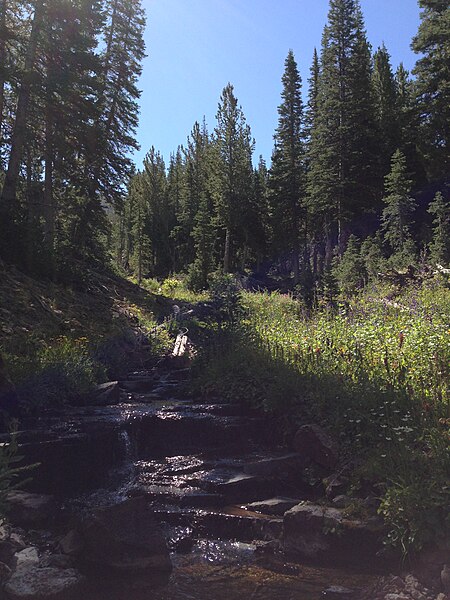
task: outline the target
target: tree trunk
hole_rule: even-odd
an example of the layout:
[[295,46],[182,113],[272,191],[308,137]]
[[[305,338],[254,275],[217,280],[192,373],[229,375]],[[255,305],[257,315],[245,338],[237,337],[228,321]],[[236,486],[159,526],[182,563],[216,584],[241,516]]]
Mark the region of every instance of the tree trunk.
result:
[[3,135],[2,137],[3,125],[4,99],[4,91],[6,79],[6,43],[7,31],[6,22],[7,4],[7,0],[0,0],[0,146],[2,145]]
[[300,280],[299,259],[299,252],[298,247],[293,250],[292,255],[294,280],[294,285],[298,285],[298,284]]
[[3,187],[1,199],[1,204],[8,209],[15,200],[20,169],[26,135],[27,118],[28,108],[31,92],[31,88],[35,65],[38,40],[41,29],[43,13],[43,0],[36,5],[33,21],[32,28],[25,61],[25,68],[21,86],[20,88],[11,145],[11,149],[5,181]]
[[227,226],[225,240],[223,266],[225,274],[230,272],[230,264],[231,242],[231,234],[229,226],[228,228]]
[[54,125],[53,123],[52,106],[49,97],[47,98],[46,115],[45,144],[45,166],[44,189],[44,206],[45,228],[44,233],[47,246],[52,254],[54,249],[55,221],[55,212],[53,190],[53,129]]

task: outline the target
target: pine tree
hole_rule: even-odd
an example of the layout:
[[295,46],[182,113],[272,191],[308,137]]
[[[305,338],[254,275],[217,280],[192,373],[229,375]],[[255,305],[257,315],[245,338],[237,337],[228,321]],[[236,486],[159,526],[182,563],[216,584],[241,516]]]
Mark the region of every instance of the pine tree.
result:
[[215,231],[211,207],[206,194],[202,194],[199,203],[199,207],[195,219],[195,225],[192,232],[192,237],[194,241],[196,254],[194,262],[190,265],[188,281],[192,290],[201,290],[207,287],[209,274],[214,270],[214,253]]
[[152,275],[161,276],[167,276],[172,270],[169,236],[170,210],[168,202],[166,171],[164,161],[160,153],[152,147],[144,159],[144,167],[142,175],[142,182],[144,197],[148,213],[145,231],[151,244],[151,263],[149,267]]
[[429,246],[430,254],[430,259],[433,263],[437,263],[443,265],[448,265],[450,262],[450,200],[449,196],[445,199],[441,192],[437,192],[427,211],[434,216],[433,223],[433,239]]
[[410,196],[411,192],[412,182],[408,177],[405,157],[398,149],[392,157],[390,173],[385,178],[385,194],[384,199],[385,207],[383,211],[382,224],[385,242],[389,245],[393,253],[393,257],[391,261],[395,266],[404,267],[414,260],[415,252],[410,228],[412,220],[412,214],[415,209],[415,200]]
[[400,145],[400,136],[397,112],[397,97],[395,80],[391,65],[389,53],[384,45],[376,51],[373,58],[374,66],[372,78],[374,93],[376,121],[378,127],[380,159],[380,176],[381,180],[386,176],[389,171],[390,165],[390,159],[395,151]]
[[8,213],[12,210],[16,197],[21,164],[23,157],[24,147],[27,131],[27,119],[33,79],[36,75],[36,62],[38,45],[43,23],[45,8],[43,0],[37,0],[34,7],[31,30],[26,49],[24,64],[24,68],[18,93],[17,105],[11,139],[8,165],[0,200],[0,209],[3,213],[4,221],[8,221]]
[[268,170],[265,161],[261,155],[257,167],[254,171],[253,186],[253,215],[249,225],[253,237],[251,245],[256,263],[256,271],[259,271],[263,260],[267,255],[269,241],[271,237],[271,225],[269,215],[268,188]]
[[305,189],[306,185],[305,166],[304,122],[303,107],[301,96],[301,80],[292,49],[285,60],[285,68],[282,78],[283,89],[282,94],[282,102],[278,109],[278,124],[275,135],[275,149],[272,156],[272,166],[269,172],[270,203],[271,207],[274,249],[284,255],[291,255],[291,259],[295,286],[300,282],[300,256],[304,257],[306,244],[306,231],[307,227],[305,201]]
[[312,133],[309,156],[310,166],[308,187],[310,207],[313,219],[320,224],[326,238],[326,263],[330,264],[333,246],[337,244],[340,251],[344,248],[346,237],[356,222],[364,222],[366,213],[376,208],[377,190],[377,163],[376,130],[371,79],[371,61],[370,48],[366,38],[362,14],[357,0],[331,0],[328,21],[323,34],[319,83],[317,101],[317,119]]
[[253,168],[252,163],[252,155],[254,144],[249,127],[246,122],[242,108],[238,105],[238,101],[234,94],[234,87],[230,83],[223,89],[218,108],[214,140],[216,155],[215,164],[217,179],[215,194],[215,200],[218,222],[223,232],[223,269],[225,273],[229,273],[233,265],[233,255],[239,247],[238,242],[243,242],[242,222],[241,218],[244,208],[250,197]]
[[194,260],[196,254],[195,243],[192,233],[195,226],[195,220],[199,207],[201,197],[207,193],[209,162],[208,155],[210,143],[209,134],[205,122],[201,125],[196,121],[187,141],[187,147],[183,150],[184,156],[184,164],[185,178],[179,208],[177,214],[178,226],[175,234],[182,268],[187,268]]
[[409,72],[404,67],[403,63],[400,63],[395,74],[396,98],[396,114],[398,123],[399,141],[399,148],[406,158],[408,169],[413,180],[414,190],[426,183],[427,179],[422,160],[418,151],[419,139],[419,117],[415,97],[414,82],[411,80]]
[[170,160],[167,178],[167,189],[169,213],[170,250],[171,256],[171,261],[175,272],[180,271],[185,265],[182,264],[182,257],[179,245],[179,239],[178,216],[180,212],[186,184],[185,167],[182,155],[183,149],[179,146],[176,153],[171,155]]
[[141,284],[144,273],[148,273],[151,267],[152,256],[151,251],[151,241],[148,234],[149,208],[146,196],[144,178],[142,173],[137,173],[131,180],[129,190],[128,200],[130,221],[130,233],[128,255],[132,261],[130,266],[126,259],[126,267],[131,266],[137,275],[138,284]]
[[351,295],[363,287],[367,276],[364,261],[361,255],[360,242],[357,237],[352,234],[348,240],[346,249],[342,256],[336,260],[333,270],[333,274],[338,284],[340,291],[346,295]]
[[413,40],[412,46],[415,52],[422,54],[415,67],[417,97],[420,107],[422,148],[426,158],[429,175],[433,178],[438,178],[449,174],[450,168],[450,37],[449,33],[450,7],[448,0],[418,0],[422,9],[420,26],[417,34]]

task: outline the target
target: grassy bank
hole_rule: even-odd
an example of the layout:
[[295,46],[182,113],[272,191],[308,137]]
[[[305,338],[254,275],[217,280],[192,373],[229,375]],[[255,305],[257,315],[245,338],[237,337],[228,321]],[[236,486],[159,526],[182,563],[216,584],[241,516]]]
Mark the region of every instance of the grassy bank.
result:
[[71,400],[88,391],[97,383],[122,376],[130,368],[138,366],[144,356],[158,355],[171,345],[171,337],[166,329],[160,329],[149,336],[150,344],[144,341],[144,335],[152,331],[164,316],[171,313],[171,301],[160,293],[154,293],[112,272],[85,271],[83,278],[70,287],[30,278],[16,269],[0,264],[0,352],[4,359],[8,375],[15,385],[19,394],[22,414],[35,413],[47,406],[54,406]]
[[388,543],[407,551],[418,549],[430,541],[449,539],[450,527],[448,508],[450,504],[450,412],[448,392],[450,356],[449,318],[450,292],[443,282],[432,280],[420,286],[407,288],[400,293],[379,289],[368,290],[359,296],[332,308],[308,311],[289,295],[244,293],[242,299],[243,311],[236,325],[221,333],[203,357],[197,387],[204,393],[225,395],[233,399],[260,406],[278,416],[290,433],[306,419],[328,427],[340,441],[342,455],[361,459],[352,477],[352,492],[357,492],[369,483],[379,496],[381,513],[389,527]]

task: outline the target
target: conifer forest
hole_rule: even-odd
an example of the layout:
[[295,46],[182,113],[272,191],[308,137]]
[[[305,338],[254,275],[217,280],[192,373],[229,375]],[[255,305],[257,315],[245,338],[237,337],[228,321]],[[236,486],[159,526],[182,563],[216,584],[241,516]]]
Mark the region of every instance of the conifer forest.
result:
[[[140,87],[144,58],[153,56],[143,37],[152,17],[139,0],[0,0],[0,596],[10,600],[60,598],[159,600],[285,599],[353,598],[363,600],[445,600],[450,597],[450,9],[449,0],[419,0],[420,24],[410,43],[417,61],[411,71],[393,62],[388,46],[371,47],[360,0],[330,0],[320,45],[310,48],[310,72],[302,72],[292,49],[279,67],[281,93],[270,161],[256,155],[252,129],[232,81],[219,88],[214,122],[201,115],[168,158],[156,147],[145,148],[143,164],[137,164],[139,114],[146,110]],[[165,573],[164,584],[155,584],[155,573]],[[47,516],[36,510],[51,503]],[[216,575],[221,564],[225,585]]]

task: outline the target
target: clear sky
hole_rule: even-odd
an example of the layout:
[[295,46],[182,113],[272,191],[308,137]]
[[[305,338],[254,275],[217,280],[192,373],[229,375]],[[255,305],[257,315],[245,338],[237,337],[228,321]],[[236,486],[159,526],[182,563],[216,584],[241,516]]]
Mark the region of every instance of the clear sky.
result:
[[[290,48],[294,51],[306,93],[310,66],[314,47],[320,48],[321,37],[328,10],[328,0],[142,0],[147,16],[146,40],[147,54],[140,86],[142,90],[140,123],[138,134],[141,151],[135,154],[135,162],[140,165],[145,154],[152,145],[161,152],[168,164],[170,154],[180,145],[185,143],[195,121],[201,121],[204,115],[211,132],[214,126],[218,102],[222,89],[228,82],[232,83],[256,142],[255,157],[261,154],[269,163],[273,144],[273,135],[277,122],[277,107],[280,103],[281,81],[285,59]],[[417,59],[410,49],[410,41],[417,31],[419,20],[418,0],[361,0],[369,41],[375,49],[384,42],[390,54],[394,70],[401,61],[410,70]]]

